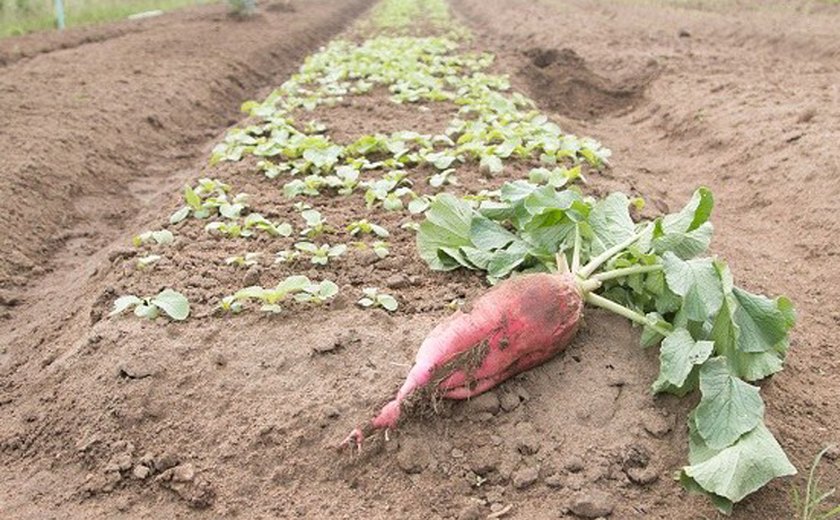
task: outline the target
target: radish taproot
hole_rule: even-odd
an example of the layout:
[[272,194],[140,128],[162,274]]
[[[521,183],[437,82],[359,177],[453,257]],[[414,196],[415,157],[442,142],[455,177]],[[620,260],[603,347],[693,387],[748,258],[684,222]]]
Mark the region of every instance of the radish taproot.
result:
[[360,448],[365,436],[375,430],[396,428],[404,401],[416,391],[423,388],[430,389],[435,395],[450,399],[467,399],[490,389],[509,378],[544,362],[565,349],[577,332],[583,309],[583,296],[573,275],[567,271],[553,274],[539,273],[511,278],[499,284],[476,300],[468,314],[458,311],[434,328],[421,345],[412,368],[394,400],[386,404],[377,416],[364,427],[354,429],[341,445],[347,445],[353,442]]

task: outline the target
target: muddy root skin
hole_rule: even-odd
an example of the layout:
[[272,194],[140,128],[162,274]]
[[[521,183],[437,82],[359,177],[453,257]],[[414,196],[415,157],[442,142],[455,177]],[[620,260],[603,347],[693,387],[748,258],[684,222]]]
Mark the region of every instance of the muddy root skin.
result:
[[429,389],[435,396],[450,399],[467,399],[489,390],[511,377],[546,361],[565,349],[577,332],[583,308],[583,297],[574,278],[568,271],[552,274],[538,274],[524,275],[504,281],[479,298],[468,313],[457,312],[439,324],[427,337],[419,349],[415,363],[395,398],[384,406],[378,415],[364,426],[355,428],[338,447],[345,448],[354,444],[359,451],[366,437],[377,430],[389,431],[397,427],[405,400],[421,389]]

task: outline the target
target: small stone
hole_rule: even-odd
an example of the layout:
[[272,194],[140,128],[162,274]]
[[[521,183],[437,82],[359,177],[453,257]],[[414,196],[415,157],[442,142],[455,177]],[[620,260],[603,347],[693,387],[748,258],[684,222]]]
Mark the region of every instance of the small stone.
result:
[[121,512],[125,512],[129,511],[132,505],[132,500],[128,497],[123,496],[117,498],[115,506],[116,509]]
[[247,287],[252,286],[260,285],[261,281],[262,268],[258,265],[252,265],[247,271],[243,278],[243,285]]
[[451,454],[452,458],[459,459],[464,457],[465,453],[461,450],[457,448],[454,448],[451,452]]
[[559,474],[554,474],[545,478],[545,482],[548,487],[555,488],[562,488],[564,484],[563,477]]
[[463,508],[460,512],[458,516],[458,520],[479,520],[481,517],[481,510],[478,504],[473,503]]
[[840,458],[840,446],[835,444],[828,447],[824,455],[827,460],[834,461]]
[[468,411],[472,414],[488,413],[493,414],[499,413],[500,405],[500,401],[495,392],[487,392],[469,400],[467,407]]
[[500,399],[500,406],[505,412],[509,412],[513,410],[518,407],[520,403],[520,399],[518,395],[508,392],[504,392]]
[[613,511],[614,505],[609,495],[600,491],[578,492],[572,497],[569,509],[574,514],[580,517],[587,518],[596,518],[609,516]]
[[632,467],[626,470],[626,473],[630,480],[635,483],[641,485],[646,485],[655,482],[659,477],[657,469],[652,465],[645,467]]
[[147,466],[141,464],[137,464],[133,469],[132,474],[136,479],[140,480],[144,480],[150,475],[151,471]]
[[470,469],[476,474],[481,476],[485,476],[491,472],[496,470],[498,463],[496,459],[496,451],[488,447],[486,448],[480,448],[471,453],[469,464]]
[[108,464],[105,466],[104,471],[107,472],[117,472],[126,470],[130,469],[132,465],[131,456],[129,453],[122,453],[112,457]]
[[175,454],[171,453],[163,453],[155,462],[155,469],[160,472],[164,471],[175,466],[179,463],[179,459]]
[[581,457],[572,454],[566,462],[564,466],[569,472],[576,473],[582,471],[584,468],[584,463]]
[[186,463],[172,468],[172,482],[191,482],[195,477],[195,471],[194,466],[190,463]]
[[490,504],[496,503],[500,503],[503,501],[503,497],[502,488],[495,488],[497,489],[488,490],[486,497],[487,502],[492,503]]
[[391,276],[386,279],[385,283],[388,288],[395,289],[402,289],[407,287],[411,284],[411,280],[406,274],[402,273],[398,273]]
[[681,38],[687,38],[691,37],[691,36],[690,32],[686,29],[683,28],[678,31],[678,36]]
[[528,467],[516,471],[513,476],[513,484],[516,489],[524,489],[528,487],[538,480],[539,474],[538,468],[534,467]]
[[498,513],[504,509],[506,507],[499,503],[493,503],[490,508],[492,513]]

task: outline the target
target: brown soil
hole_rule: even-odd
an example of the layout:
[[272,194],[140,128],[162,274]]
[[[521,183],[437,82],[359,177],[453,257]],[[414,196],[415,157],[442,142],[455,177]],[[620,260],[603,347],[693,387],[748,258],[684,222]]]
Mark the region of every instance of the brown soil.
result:
[[[273,253],[295,239],[215,240],[193,219],[178,225],[172,249],[154,249],[167,257],[148,273],[133,268],[140,252],[127,246],[133,233],[162,227],[180,203],[178,187],[203,175],[220,178],[253,197],[252,206],[267,217],[301,223],[277,185],[256,172],[256,160],[206,167],[207,153],[241,101],[281,81],[304,55],[368,3],[303,2],[292,12],[268,12],[255,22],[232,22],[216,7],[168,16],[122,36],[18,61],[0,70],[2,105],[22,107],[5,113],[0,180],[17,234],[3,234],[4,268],[14,276],[5,285],[0,352],[0,515],[4,518],[478,518],[508,506],[507,518],[571,518],[567,507],[582,496],[613,506],[613,519],[715,517],[705,500],[687,495],[669,476],[686,458],[685,416],[692,403],[650,396],[648,388],[657,371],[657,352],[638,349],[638,332],[622,319],[589,310],[584,328],[565,354],[476,399],[443,407],[436,418],[410,420],[389,440],[373,438],[361,455],[339,454],[332,447],[397,389],[422,339],[455,300],[471,300],[484,289],[480,276],[463,272],[434,274],[416,257],[412,233],[399,227],[412,217],[374,210],[370,217],[393,232],[391,256],[382,261],[356,250],[326,267],[272,265]],[[831,34],[840,17],[838,9],[764,5],[691,9],[636,2],[457,0],[456,10],[477,34],[474,47],[499,53],[498,71],[510,72],[515,85],[554,111],[566,129],[598,138],[615,151],[611,170],[589,176],[595,191],[619,189],[644,195],[652,212],[678,207],[699,183],[710,186],[717,195],[715,252],[728,259],[740,283],[757,290],[790,295],[801,313],[787,370],[764,385],[768,422],[799,468],[838,434],[837,351],[830,338],[840,321],[840,298],[829,289],[838,276],[837,218],[840,45]],[[218,316],[213,307],[220,297],[256,280],[267,286],[293,272],[339,282],[343,295],[326,307],[291,306],[279,316]],[[312,114],[344,141],[375,128],[441,130],[452,115],[447,105],[398,106],[379,93]],[[182,324],[103,317],[117,294],[152,294],[167,286],[180,288],[193,304],[193,318]],[[740,506],[734,518],[788,518],[787,482],[777,482]],[[319,197],[310,201],[338,228],[361,217],[362,193],[343,198]],[[360,310],[353,305],[364,286],[384,286],[402,302],[397,314]],[[242,271],[222,264],[225,256],[264,251],[260,267]],[[469,166],[458,172],[462,190],[495,186]],[[577,73],[563,91],[540,88]],[[827,483],[840,481],[840,467],[827,463]],[[33,264],[50,268],[25,288]],[[564,91],[592,108],[562,104]],[[503,179],[521,176],[527,164],[506,169]],[[425,192],[425,171],[414,171],[415,187]],[[347,236],[333,232],[322,240],[345,241]]]

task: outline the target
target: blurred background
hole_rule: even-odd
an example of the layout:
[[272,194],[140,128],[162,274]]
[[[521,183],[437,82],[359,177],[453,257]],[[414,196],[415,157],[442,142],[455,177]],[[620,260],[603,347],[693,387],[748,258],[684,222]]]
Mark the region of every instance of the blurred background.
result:
[[[164,11],[186,6],[219,2],[221,0],[62,0],[58,2],[54,0],[0,0],[0,37],[20,35],[39,30],[52,29],[56,27],[56,3],[63,6],[66,26],[71,27],[122,19],[140,13],[159,10]],[[247,0],[227,0],[230,4],[247,3]]]

